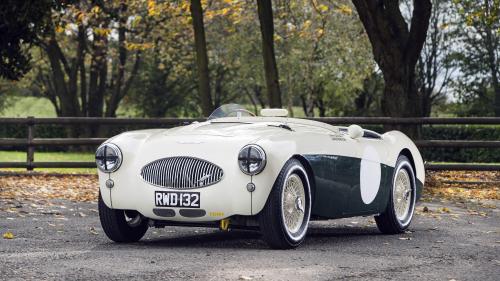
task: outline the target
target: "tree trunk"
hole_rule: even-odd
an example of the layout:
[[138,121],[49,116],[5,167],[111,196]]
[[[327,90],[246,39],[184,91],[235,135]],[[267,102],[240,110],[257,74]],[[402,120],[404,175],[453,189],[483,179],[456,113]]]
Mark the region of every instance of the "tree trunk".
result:
[[252,92],[255,98],[258,102],[261,108],[265,108],[265,102],[263,98],[262,97],[262,87],[259,85],[255,85],[253,88],[253,92]]
[[281,108],[282,106],[281,95],[279,83],[279,78],[274,49],[274,30],[273,17],[272,4],[271,0],[257,0],[258,11],[262,40],[262,50],[264,63],[266,84],[267,88],[269,106],[272,108]]
[[[388,75],[384,75],[385,84],[381,107],[382,111],[385,116],[396,117],[414,117],[423,116],[421,96],[417,92],[415,84],[415,78],[406,71],[402,70],[394,76]],[[392,125],[385,125],[384,130],[400,130],[404,132],[408,135],[414,138],[420,138],[420,131],[421,129],[416,126]]]
[[78,58],[77,56],[78,63],[77,67],[80,74],[80,88],[81,110],[82,116],[87,116],[88,110],[87,90],[86,71],[85,65],[86,35],[86,29],[81,23],[78,27]]
[[53,84],[54,86],[55,94],[59,99],[60,102],[61,116],[76,116],[75,111],[74,104],[70,94],[69,94],[67,85],[65,79],[65,74],[61,66],[61,58],[59,53],[57,49],[58,48],[57,43],[54,39],[50,39],[45,49],[51,66]]
[[115,117],[117,107],[122,95],[122,87],[124,83],[125,77],[125,70],[127,59],[127,50],[125,46],[126,40],[126,22],[127,18],[125,14],[127,8],[126,4],[122,2],[120,5],[120,10],[118,26],[118,67],[116,79],[116,83],[113,90],[110,98],[107,103],[105,115],[107,117]]
[[198,71],[198,88],[203,116],[209,116],[213,110],[213,106],[210,91],[210,85],[208,63],[209,65],[206,43],[202,8],[200,0],[191,0],[190,8],[194,33],[196,55],[196,59]]
[[318,108],[319,113],[319,117],[326,117],[326,108],[324,102],[322,98],[318,98],[316,103]]
[[495,92],[495,107],[494,109],[495,117],[500,117],[500,87],[497,75],[495,74],[494,73],[493,80],[493,88]]
[[[412,15],[410,29],[405,21],[399,8],[399,0],[352,0],[356,8],[367,33],[372,46],[374,57],[384,76],[385,86],[382,102],[382,111],[385,116],[394,117],[415,117],[422,116],[422,106],[420,94],[416,88],[415,66],[419,57],[424,44],[429,23],[432,5],[430,0],[413,0],[414,9]],[[420,138],[420,128],[405,126],[385,126],[386,130],[395,129],[402,130],[411,137]]]
[[499,44],[495,44],[492,33],[494,31],[489,28],[486,32],[486,45],[488,57],[487,58],[489,68],[491,72],[492,84],[494,92],[494,111],[495,117],[500,117],[500,84],[498,74],[498,58],[495,54],[497,45]]
[[214,96],[214,107],[217,108],[221,105],[223,96],[223,83],[225,72],[225,71],[222,66],[217,66],[219,67],[216,67],[215,75]]
[[89,74],[88,101],[88,117],[99,117],[103,116],[104,93],[106,88],[107,71],[107,62],[106,58],[107,52],[106,53],[107,39],[95,33],[94,34],[93,51],[91,61]]
[[314,110],[315,102],[313,90],[309,89],[307,94],[304,100],[304,113],[306,116],[307,117],[314,117]]

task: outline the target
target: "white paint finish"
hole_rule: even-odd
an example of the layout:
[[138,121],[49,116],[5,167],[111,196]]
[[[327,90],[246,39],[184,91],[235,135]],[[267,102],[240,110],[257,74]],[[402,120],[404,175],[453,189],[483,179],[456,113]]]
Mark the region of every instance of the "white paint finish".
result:
[[381,171],[380,158],[378,152],[373,146],[367,145],[364,150],[361,162],[360,173],[360,189],[362,201],[366,204],[372,203],[376,196],[380,187],[381,177]]
[[[256,214],[262,210],[276,178],[286,161],[294,155],[313,154],[335,155],[362,158],[367,146],[372,146],[372,150],[378,153],[375,159],[369,152],[365,157],[393,167],[401,150],[406,147],[411,151],[416,162],[416,176],[423,182],[423,161],[413,142],[403,134],[395,131],[384,134],[381,140],[360,139],[351,139],[337,127],[323,123],[304,119],[273,117],[242,117],[240,118],[221,118],[211,121],[196,123],[171,129],[144,130],[123,133],[107,141],[119,146],[123,154],[123,163],[119,170],[111,174],[116,186],[110,191],[105,186],[106,174],[99,172],[100,186],[104,201],[109,206],[112,199],[114,208],[137,210],[147,217],[158,219],[163,219],[151,213],[154,206],[154,191],[167,189],[152,186],[141,179],[139,175],[141,168],[148,163],[161,158],[175,156],[192,156],[212,162],[224,170],[224,178],[217,184],[191,191],[201,192],[201,208],[209,212],[219,213],[223,212],[225,216],[195,218],[173,217],[168,220],[191,222],[217,220],[233,215],[249,215]],[[237,154],[243,146],[252,143],[260,145],[266,152],[268,161],[265,170],[251,180],[257,186],[251,197],[246,187],[251,178],[240,171],[237,162]],[[370,185],[378,176],[369,162],[361,168],[366,176],[362,177],[363,185]],[[368,203],[373,195],[373,188],[368,187],[365,198]],[[291,127],[292,131],[275,126],[284,123]]]
[[348,135],[353,139],[357,139],[362,137],[364,133],[363,128],[358,125],[350,125],[348,128]]
[[416,177],[421,183],[425,183],[425,171],[424,162],[422,157],[417,147],[413,142],[413,141],[400,131],[391,131],[384,134],[383,137],[387,145],[391,152],[390,156],[391,160],[389,165],[393,167],[396,165],[398,155],[401,150],[405,148],[410,150],[412,156],[414,160]]
[[261,109],[260,114],[261,116],[266,117],[287,117],[288,115],[288,111],[287,109],[275,108],[264,108],[266,109]]

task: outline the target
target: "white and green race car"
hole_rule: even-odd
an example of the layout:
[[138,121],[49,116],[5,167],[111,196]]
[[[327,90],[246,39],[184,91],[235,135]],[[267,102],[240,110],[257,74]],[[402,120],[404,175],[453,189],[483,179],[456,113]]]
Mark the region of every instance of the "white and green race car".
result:
[[381,135],[354,125],[342,127],[304,119],[288,118],[285,109],[264,109],[258,118],[238,105],[225,105],[215,111],[207,121],[169,129],[155,129],[126,132],[109,139],[97,149],[96,158],[100,183],[99,214],[104,233],[112,240],[118,242],[133,242],[141,239],[149,227],[181,226],[215,226],[223,229],[234,228],[259,229],[271,248],[292,248],[301,244],[306,237],[309,221],[361,216],[374,215],[378,228],[384,233],[401,233],[407,229],[413,217],[416,202],[422,192],[425,176],[423,160],[415,144],[401,132],[393,131]]

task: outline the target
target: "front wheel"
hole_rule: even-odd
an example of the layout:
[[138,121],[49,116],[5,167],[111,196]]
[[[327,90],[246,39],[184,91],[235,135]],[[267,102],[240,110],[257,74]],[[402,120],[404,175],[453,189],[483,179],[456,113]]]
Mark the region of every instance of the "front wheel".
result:
[[137,211],[125,210],[112,209],[106,206],[102,199],[101,195],[99,192],[98,206],[101,225],[107,237],[116,242],[122,242],[127,243],[139,241],[144,235],[148,228],[148,224]]
[[297,247],[304,241],[308,227],[311,211],[311,196],[309,179],[305,170],[299,161],[295,159],[287,161],[277,178],[264,208],[259,215],[259,223],[263,238],[271,248],[280,249],[288,249]]
[[396,234],[404,232],[409,226],[412,219],[415,207],[416,197],[415,173],[409,160],[405,155],[399,155],[394,172],[393,181],[389,201],[385,210],[382,214],[375,216],[375,219],[377,226],[382,233],[391,234]]

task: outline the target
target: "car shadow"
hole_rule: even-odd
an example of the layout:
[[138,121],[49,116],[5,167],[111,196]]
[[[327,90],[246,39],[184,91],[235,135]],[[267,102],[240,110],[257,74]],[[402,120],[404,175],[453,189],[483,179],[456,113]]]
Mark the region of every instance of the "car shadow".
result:
[[342,227],[330,227],[326,228],[322,227],[316,227],[310,228],[307,235],[308,237],[327,238],[348,238],[368,236],[378,235],[381,234],[376,227],[367,227],[359,226]]
[[[147,237],[136,243],[128,244],[128,247],[146,248],[211,248],[251,250],[260,249],[268,249],[268,247],[262,239],[260,232],[251,230],[232,230],[228,232],[207,229],[205,230],[214,232],[190,234],[179,232],[175,237]],[[366,240],[367,238],[382,235],[375,227],[346,227],[340,226],[338,227],[311,227],[308,232],[306,240],[306,245],[313,245],[327,242],[336,243],[351,243],[360,240]],[[115,247],[108,244],[103,247]],[[162,229],[157,231],[161,235]]]
[[158,237],[152,238],[138,242],[141,246],[162,247],[196,247],[219,248],[263,248],[265,245],[260,241],[261,235],[259,231],[243,230],[232,230],[227,232],[214,230],[212,231],[214,232],[193,234],[179,234],[179,236],[171,237]]

